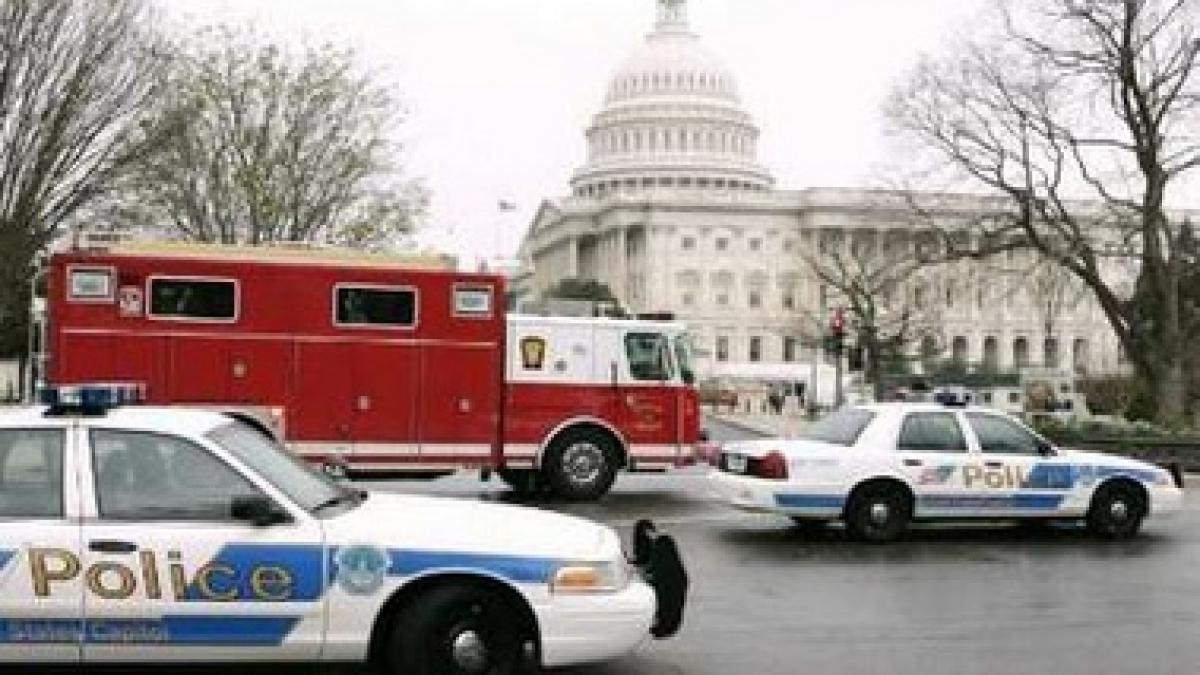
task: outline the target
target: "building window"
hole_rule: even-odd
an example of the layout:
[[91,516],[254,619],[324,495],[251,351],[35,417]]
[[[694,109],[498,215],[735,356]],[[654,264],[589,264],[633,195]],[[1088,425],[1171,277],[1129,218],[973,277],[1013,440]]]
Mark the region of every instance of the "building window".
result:
[[999,346],[998,341],[994,336],[985,337],[984,346],[983,362],[985,370],[993,372],[999,369]]
[[784,291],[782,298],[782,307],[786,310],[794,310],[796,306],[796,301],[795,292],[791,290]]
[[762,359],[762,338],[758,336],[752,336],[749,341],[749,362],[760,362]]
[[720,362],[727,362],[729,359],[729,349],[730,345],[728,336],[718,336],[716,340],[716,359]]
[[685,293],[682,297],[682,305],[689,307],[694,306],[695,302],[695,298],[694,294],[690,293]]
[[410,328],[415,326],[417,309],[415,289],[340,285],[335,288],[335,324],[341,326],[374,326],[396,328]]
[[156,277],[150,279],[150,318],[229,322],[236,321],[238,306],[238,294],[237,283],[232,280],[215,280]]
[[1045,339],[1044,344],[1044,365],[1048,368],[1058,368],[1059,364],[1059,351],[1057,339],[1050,337]]
[[762,304],[762,297],[760,292],[756,291],[750,291],[748,299],[748,304],[750,308],[761,308]]
[[1014,340],[1013,347],[1013,363],[1018,368],[1026,368],[1029,364],[1029,348],[1028,339],[1021,337]]
[[729,246],[729,239],[724,237],[718,237],[715,242],[716,250],[720,252],[727,251]]
[[682,240],[682,249],[686,251],[693,251],[696,247],[696,239],[691,236],[685,236]]
[[729,303],[729,295],[726,293],[717,294],[716,301],[719,306],[727,306]]
[[762,240],[757,238],[749,239],[749,247],[750,251],[757,252],[762,249]]
[[783,338],[783,361],[790,363],[797,361],[798,351],[798,339],[791,336]]
[[783,249],[785,253],[792,253],[795,248],[795,241],[791,239],[784,240]]
[[963,336],[956,336],[952,342],[952,358],[955,365],[960,366],[964,366],[967,364],[969,343],[967,338]]

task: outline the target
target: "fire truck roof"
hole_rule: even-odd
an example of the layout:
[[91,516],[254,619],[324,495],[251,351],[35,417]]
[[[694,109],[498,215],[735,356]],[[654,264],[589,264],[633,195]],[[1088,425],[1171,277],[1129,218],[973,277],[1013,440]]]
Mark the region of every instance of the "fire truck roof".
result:
[[398,254],[392,253],[374,253],[348,249],[324,248],[300,245],[234,246],[180,242],[126,242],[109,246],[69,251],[65,253],[93,253],[112,256],[155,257],[275,263],[327,264],[341,266],[354,266],[456,271],[456,261],[453,256],[431,253]]

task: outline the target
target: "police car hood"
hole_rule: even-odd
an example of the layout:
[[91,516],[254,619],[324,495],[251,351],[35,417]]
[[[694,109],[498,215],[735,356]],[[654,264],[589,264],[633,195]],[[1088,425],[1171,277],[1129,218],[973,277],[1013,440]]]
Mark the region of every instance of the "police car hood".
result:
[[355,509],[325,521],[327,541],[334,546],[360,544],[391,548],[471,554],[539,557],[578,561],[611,559],[621,553],[620,541],[611,528],[583,519],[527,507],[483,503],[467,500],[371,492],[367,500]]
[[1136,459],[1110,454],[1066,448],[1059,448],[1058,454],[1065,459],[1069,459],[1072,464],[1081,464],[1101,466],[1139,471],[1162,472],[1161,467]]

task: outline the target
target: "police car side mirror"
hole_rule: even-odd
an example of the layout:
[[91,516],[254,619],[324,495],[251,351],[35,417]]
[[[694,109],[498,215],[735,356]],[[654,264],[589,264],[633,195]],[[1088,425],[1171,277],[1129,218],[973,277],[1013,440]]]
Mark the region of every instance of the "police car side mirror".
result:
[[1043,441],[1039,441],[1037,445],[1037,452],[1039,456],[1048,458],[1049,457],[1053,457],[1057,455],[1057,451],[1055,450],[1054,446],[1047,442]]
[[231,508],[231,515],[235,520],[252,524],[258,527],[266,527],[286,523],[290,521],[289,515],[275,504],[270,498],[262,495],[253,495],[251,496],[235,496],[232,501]]

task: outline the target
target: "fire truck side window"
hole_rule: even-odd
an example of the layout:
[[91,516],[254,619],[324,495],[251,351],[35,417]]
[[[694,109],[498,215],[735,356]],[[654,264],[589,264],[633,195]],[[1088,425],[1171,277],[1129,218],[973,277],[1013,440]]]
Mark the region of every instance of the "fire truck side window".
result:
[[341,326],[364,326],[413,327],[416,322],[416,292],[411,289],[392,289],[372,287],[338,286],[336,292],[336,323]]
[[150,317],[155,318],[164,318],[221,321],[233,321],[237,315],[237,289],[236,282],[229,280],[210,280],[155,278],[150,281]]
[[630,333],[624,338],[631,377],[637,380],[650,381],[666,381],[671,379],[672,375],[669,346],[667,338],[661,334],[645,333]]

